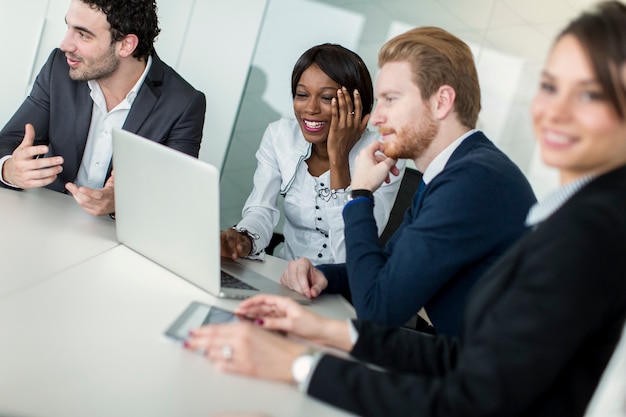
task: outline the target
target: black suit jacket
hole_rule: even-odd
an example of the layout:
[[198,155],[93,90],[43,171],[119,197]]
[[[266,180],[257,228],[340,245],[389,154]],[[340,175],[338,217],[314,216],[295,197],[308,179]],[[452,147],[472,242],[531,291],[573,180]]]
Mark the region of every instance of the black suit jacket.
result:
[[430,336],[396,328],[382,327],[369,323],[357,323],[359,338],[351,354],[358,359],[387,368],[386,372],[373,370],[362,364],[324,355],[313,374],[308,391],[310,395],[359,414],[377,416],[583,416],[586,406],[618,340],[626,314],[626,167],[593,179],[549,218],[520,240],[476,285],[470,296],[464,316],[463,329],[459,339]]
[[[83,155],[90,126],[93,102],[90,96],[90,90],[86,81],[74,81],[69,76],[69,68],[64,53],[59,49],[54,49],[38,75],[30,94],[0,133],[0,158],[12,154],[23,139],[25,123],[34,124],[36,135],[35,144],[47,144],[50,149],[48,156],[59,155],[64,157],[63,171],[48,188],[63,192],[65,183],[75,180]],[[201,142],[206,108],[206,102],[204,94],[196,90],[154,53],[151,67],[128,114],[123,129],[140,135],[193,156],[198,157]]]

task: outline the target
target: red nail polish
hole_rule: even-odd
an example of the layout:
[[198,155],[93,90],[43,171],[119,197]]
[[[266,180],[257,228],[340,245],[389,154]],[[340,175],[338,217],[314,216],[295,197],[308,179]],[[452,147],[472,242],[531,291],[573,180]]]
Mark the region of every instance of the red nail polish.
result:
[[183,345],[185,348],[189,348],[189,344],[190,345],[188,341],[185,341],[183,344]]
[[262,326],[264,324],[264,320],[259,318],[260,319],[256,319],[255,322],[258,325]]

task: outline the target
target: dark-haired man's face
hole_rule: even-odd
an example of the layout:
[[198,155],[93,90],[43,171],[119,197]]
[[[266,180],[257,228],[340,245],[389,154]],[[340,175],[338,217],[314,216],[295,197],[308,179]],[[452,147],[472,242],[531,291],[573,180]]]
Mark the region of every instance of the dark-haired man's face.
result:
[[68,28],[67,32],[62,41],[60,46],[66,56],[69,67],[69,74],[72,79],[79,81],[106,79],[116,72],[120,62],[116,52],[117,42],[111,42],[110,26],[103,12],[79,0],[72,0],[66,16],[66,21]]

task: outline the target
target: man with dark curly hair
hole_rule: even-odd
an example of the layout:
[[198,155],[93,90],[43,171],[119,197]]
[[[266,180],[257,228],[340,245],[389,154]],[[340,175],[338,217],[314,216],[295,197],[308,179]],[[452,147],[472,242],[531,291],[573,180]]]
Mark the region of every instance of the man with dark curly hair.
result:
[[196,90],[157,56],[153,44],[160,31],[155,0],[72,0],[65,19],[68,28],[59,48],[54,49],[37,77],[30,94],[0,133],[0,185],[17,189],[44,187],[61,192],[70,192],[80,206],[94,216],[114,213],[114,178],[111,161],[112,154],[111,133],[114,128],[122,128],[193,156],[197,158],[202,137],[206,106],[205,95]]

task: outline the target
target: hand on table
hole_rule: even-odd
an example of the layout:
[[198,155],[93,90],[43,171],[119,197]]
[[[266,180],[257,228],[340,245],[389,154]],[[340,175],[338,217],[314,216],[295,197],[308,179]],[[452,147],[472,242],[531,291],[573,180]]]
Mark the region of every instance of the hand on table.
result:
[[243,300],[235,311],[236,314],[249,318],[265,329],[283,332],[321,345],[334,347],[347,351],[351,350],[352,344],[350,340],[347,322],[342,320],[333,320],[315,313],[289,298],[274,295],[262,294]]
[[286,382],[292,382],[291,365],[296,358],[306,352],[306,346],[288,339],[283,336],[264,330],[258,326],[247,322],[208,325],[192,330],[189,337],[184,344],[186,348],[191,349],[204,350],[205,356],[221,370],[224,371],[262,378]]
[[240,232],[231,228],[220,231],[220,240],[221,256],[230,258],[234,260],[238,258],[250,255],[252,248],[252,240],[246,233]]
[[[294,360],[308,350],[306,346],[275,332],[279,331],[312,342],[348,351],[352,348],[347,322],[326,318],[310,311],[289,298],[272,295],[259,295],[243,301],[235,311],[237,315],[242,316],[242,322],[236,323],[207,325],[190,331],[189,337],[184,344],[187,349],[203,350],[208,359],[223,371],[287,382],[292,382],[291,366]],[[252,321],[247,321],[244,316]]]
[[320,295],[323,290],[327,287],[328,283],[327,279],[321,271],[314,267],[309,259],[304,257],[294,261],[290,261],[286,269],[283,273],[280,280],[281,284],[309,298],[314,298]]

